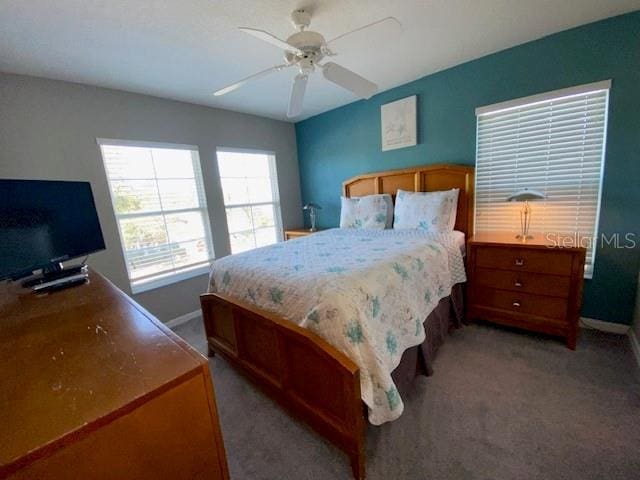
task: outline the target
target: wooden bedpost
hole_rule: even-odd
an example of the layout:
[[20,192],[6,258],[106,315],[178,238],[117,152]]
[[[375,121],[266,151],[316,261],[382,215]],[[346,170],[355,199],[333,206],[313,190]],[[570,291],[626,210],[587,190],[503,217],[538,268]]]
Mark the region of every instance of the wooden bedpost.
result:
[[365,446],[363,444],[357,453],[351,455],[350,461],[354,479],[357,480],[365,480],[365,459],[366,459],[364,450]]
[[218,353],[252,380],[266,393],[296,417],[308,424],[349,456],[355,480],[365,479],[365,420],[360,385],[360,371],[355,363],[316,334],[278,316],[249,304],[220,294],[202,294],[200,298],[208,344],[209,354]]

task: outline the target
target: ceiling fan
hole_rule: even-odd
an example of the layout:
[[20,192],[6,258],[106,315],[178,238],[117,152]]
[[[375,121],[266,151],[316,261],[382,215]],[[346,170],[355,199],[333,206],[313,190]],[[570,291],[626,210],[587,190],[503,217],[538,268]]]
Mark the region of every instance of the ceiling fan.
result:
[[300,70],[293,80],[287,113],[287,117],[296,117],[302,112],[304,96],[309,75],[314,71],[316,66],[321,67],[324,78],[350,91],[360,98],[369,99],[378,89],[376,84],[353,72],[333,62],[320,63],[324,58],[336,55],[330,48],[331,44],[337,40],[364,29],[385,23],[389,23],[401,26],[400,22],[395,17],[387,17],[363,26],[338,36],[328,41],[319,33],[307,30],[311,21],[311,13],[303,9],[299,9],[292,12],[291,17],[292,22],[298,31],[290,36],[285,41],[265,31],[246,27],[239,27],[240,30],[284,50],[285,56],[285,63],[267,69],[254,74],[214,92],[214,96],[220,96],[231,92],[239,88],[249,81],[262,77],[270,73],[292,67],[296,67]]

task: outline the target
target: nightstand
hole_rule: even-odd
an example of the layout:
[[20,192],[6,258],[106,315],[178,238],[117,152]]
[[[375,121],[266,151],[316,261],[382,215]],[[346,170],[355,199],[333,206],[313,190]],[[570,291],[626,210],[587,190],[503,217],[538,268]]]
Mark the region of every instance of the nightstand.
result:
[[541,235],[524,243],[512,234],[478,234],[469,240],[467,252],[467,266],[469,277],[467,311],[467,320],[479,319],[565,338],[567,347],[575,351],[582,294],[586,249],[578,246],[558,246]]
[[305,236],[321,231],[323,229],[318,229],[314,231],[312,231],[309,229],[302,228],[300,229],[289,229],[284,231],[284,236],[285,240],[289,240]]

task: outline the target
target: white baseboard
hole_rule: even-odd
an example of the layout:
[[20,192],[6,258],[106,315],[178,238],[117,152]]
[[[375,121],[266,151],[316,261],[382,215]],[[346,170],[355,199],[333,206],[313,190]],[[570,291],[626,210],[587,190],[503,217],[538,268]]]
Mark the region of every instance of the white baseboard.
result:
[[633,329],[630,329],[628,334],[634,355],[638,365],[640,368],[640,343]]
[[621,324],[583,317],[580,317],[580,323],[581,327],[586,328],[594,329],[610,333],[619,334],[623,335],[628,333],[630,329],[629,325]]
[[201,310],[199,309],[188,313],[170,320],[164,324],[172,329],[187,322],[192,319],[196,318],[201,315]]

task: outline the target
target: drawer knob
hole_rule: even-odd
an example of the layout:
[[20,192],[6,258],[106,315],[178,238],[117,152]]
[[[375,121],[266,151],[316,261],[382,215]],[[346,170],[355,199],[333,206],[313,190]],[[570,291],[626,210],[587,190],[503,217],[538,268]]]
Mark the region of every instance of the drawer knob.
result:
[[518,301],[514,301],[512,305],[517,308],[519,308],[521,305],[522,304]]
[[518,280],[516,280],[514,284],[514,286],[519,288],[523,286],[522,282]]
[[515,259],[515,265],[518,266],[523,266],[524,264],[524,259],[518,258],[519,259]]

